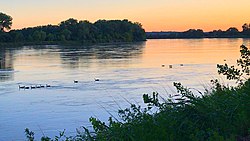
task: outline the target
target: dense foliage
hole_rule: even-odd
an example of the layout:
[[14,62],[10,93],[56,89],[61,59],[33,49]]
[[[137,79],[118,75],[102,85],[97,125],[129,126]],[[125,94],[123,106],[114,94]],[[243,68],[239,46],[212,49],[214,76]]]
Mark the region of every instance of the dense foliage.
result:
[[[250,141],[250,83],[249,74],[250,52],[243,44],[241,47],[241,58],[237,62],[238,68],[233,66],[229,67],[227,64],[223,65],[218,65],[218,72],[224,75],[231,80],[236,80],[238,86],[234,87],[226,86],[219,83],[218,80],[211,80],[212,88],[203,92],[199,92],[200,95],[194,94],[190,89],[183,86],[179,83],[174,83],[178,94],[173,95],[168,99],[161,98],[158,93],[154,92],[152,95],[146,94],[143,95],[144,103],[148,105],[144,108],[131,103],[131,107],[123,110],[119,110],[119,114],[120,120],[110,116],[108,124],[93,117],[89,119],[93,126],[93,132],[83,126],[84,132],[77,130],[77,135],[73,137],[69,137],[65,136],[64,132],[60,132],[60,135],[52,139],[48,137],[41,137],[42,141],[62,140],[69,141],[153,141],[226,141]],[[26,128],[25,132],[28,140],[33,141],[34,139],[34,133]]]
[[0,33],[5,31],[5,28],[7,30],[11,29],[12,23],[12,17],[4,13],[0,12]]
[[43,43],[47,44],[52,43],[61,43],[70,42],[83,44],[88,43],[97,43],[120,42],[125,42],[144,41],[146,38],[145,32],[140,23],[133,23],[127,20],[99,20],[94,23],[90,23],[89,21],[78,21],[75,19],[70,18],[69,20],[63,21],[58,25],[53,25],[41,26],[30,28],[26,28],[19,30],[12,30],[8,32],[0,32],[0,43]]
[[165,39],[178,38],[250,38],[250,24],[244,24],[242,27],[242,31],[240,31],[236,28],[235,27],[231,27],[225,31],[219,30],[214,30],[209,32],[205,32],[201,29],[190,29],[186,31],[182,32],[147,32],[147,38],[150,39],[162,39],[167,38]]

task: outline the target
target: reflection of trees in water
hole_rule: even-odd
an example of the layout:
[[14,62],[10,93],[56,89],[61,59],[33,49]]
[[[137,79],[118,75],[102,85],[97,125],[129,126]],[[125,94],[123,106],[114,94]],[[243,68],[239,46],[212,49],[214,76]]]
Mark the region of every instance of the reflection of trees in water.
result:
[[[78,46],[80,47],[72,46],[64,46],[66,47],[60,46],[29,46],[24,48],[26,49],[20,48],[0,48],[0,81],[8,81],[14,79],[14,66],[13,64],[15,51],[21,50],[23,51],[27,50],[34,49],[40,53],[46,52],[43,54],[39,54],[43,57],[48,57],[49,54],[56,55],[52,52],[60,53],[60,57],[63,67],[72,69],[73,68],[87,68],[93,65],[102,66],[109,65],[126,65],[131,63],[132,58],[141,58],[145,47],[145,42],[141,42],[139,43],[133,43],[107,44],[87,46]],[[55,57],[57,60],[57,56],[53,56],[51,59]],[[43,50],[46,49],[46,51]]]
[[250,42],[249,38],[244,38],[242,39],[243,41],[243,45],[246,45],[248,48],[250,44]]
[[[109,64],[113,65],[118,64],[127,64],[131,63],[127,59],[134,58],[140,58],[142,55],[143,51],[145,47],[145,42],[141,42],[139,43],[121,44],[117,44],[109,45],[111,44],[103,45],[97,45],[81,47],[65,47],[61,49],[61,53],[60,55],[62,60],[62,64],[65,64],[64,68],[65,67],[73,68],[84,67],[88,67],[92,64],[102,65]],[[101,60],[106,60],[104,61]],[[97,61],[95,62],[92,61]]]
[[0,48],[0,81],[5,81],[12,80],[14,79],[14,75],[13,70],[14,70],[13,63],[13,53],[10,49]]
[[66,48],[62,48],[60,52],[61,52],[60,55],[63,66],[64,65],[63,67],[73,68],[77,68],[81,66],[85,66],[88,67],[90,63],[89,60],[90,58],[91,60],[92,54],[93,53],[89,53],[88,50],[89,50],[88,48],[72,47],[68,47]]

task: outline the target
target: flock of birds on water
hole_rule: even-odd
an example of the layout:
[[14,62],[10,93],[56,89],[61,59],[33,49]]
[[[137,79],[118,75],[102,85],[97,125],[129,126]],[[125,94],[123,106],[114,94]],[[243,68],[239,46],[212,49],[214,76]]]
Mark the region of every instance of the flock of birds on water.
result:
[[[49,88],[52,86],[48,84],[43,85],[41,84],[37,85],[30,85],[32,86],[19,85],[19,89],[25,89],[23,90],[32,89],[36,89],[45,88]],[[94,81],[100,81],[100,79],[99,78],[95,78]],[[79,81],[77,80],[72,81],[75,83],[79,83]],[[170,65],[167,67],[172,68],[173,68],[173,65]],[[165,64],[162,64],[162,67],[165,67]],[[185,66],[182,64],[180,64],[180,66]]]
[[[21,85],[18,86],[19,90],[22,89],[24,90],[33,89],[48,88],[49,88],[53,87],[49,84],[47,84],[41,85],[43,84],[39,84],[37,85],[33,85],[29,86]],[[94,81],[96,81],[96,82],[101,80],[99,78],[95,78]],[[79,81],[77,80],[72,81],[75,83],[79,83]]]
[[52,86],[48,84],[43,85],[41,84],[37,85],[30,85],[32,86],[19,85],[19,89],[25,89],[23,90],[27,89],[25,90],[30,89],[34,89],[45,88],[49,88]]
[[[173,65],[169,65],[169,68],[173,68]],[[165,64],[162,64],[162,67],[165,67]],[[184,66],[184,64],[180,64],[180,66]]]

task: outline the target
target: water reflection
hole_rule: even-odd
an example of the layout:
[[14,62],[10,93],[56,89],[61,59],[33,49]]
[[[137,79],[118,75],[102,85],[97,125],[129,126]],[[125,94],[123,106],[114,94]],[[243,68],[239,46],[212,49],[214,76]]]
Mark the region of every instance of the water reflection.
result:
[[[21,80],[34,75],[40,75],[45,73],[45,71],[50,71],[67,69],[86,68],[116,67],[119,66],[126,66],[135,60],[132,58],[141,58],[145,47],[145,42],[140,42],[138,43],[133,43],[123,44],[125,43],[117,44],[107,44],[87,46],[56,46],[50,45],[26,46],[19,48],[0,48],[0,81],[4,82],[5,81],[14,80],[14,69],[24,74],[20,78]],[[29,74],[36,72],[38,74]],[[42,72],[40,71],[45,70]]]
[[244,38],[242,39],[243,41],[242,40],[243,44],[247,46],[248,47],[249,47],[248,44],[249,46],[250,42],[249,38]]
[[0,48],[0,80],[1,82],[11,80],[15,79],[14,78],[14,75],[13,71],[14,73],[13,60],[13,54],[11,50],[4,48]]
[[105,64],[108,65],[112,65],[123,64],[129,63],[129,59],[135,58],[139,58],[141,57],[143,53],[143,49],[145,48],[145,42],[139,42],[141,43],[125,44],[105,45],[84,46],[82,47],[63,47],[59,50],[60,54],[61,60],[63,65],[64,63],[64,67],[73,68],[86,67],[90,67],[91,64],[96,63],[94,64],[105,66]]

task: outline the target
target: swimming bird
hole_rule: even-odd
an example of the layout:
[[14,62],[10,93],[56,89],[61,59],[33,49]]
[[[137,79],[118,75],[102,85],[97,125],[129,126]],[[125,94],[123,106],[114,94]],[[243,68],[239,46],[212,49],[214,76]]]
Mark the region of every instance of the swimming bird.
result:
[[78,80],[74,80],[74,83],[78,83]]
[[169,64],[169,68],[172,68],[174,66],[170,65]]
[[40,88],[45,88],[45,86],[43,85],[39,85],[42,87]]
[[180,66],[185,66],[182,64],[180,64]]
[[41,88],[41,85],[36,85],[36,88]]
[[100,79],[99,78],[95,78],[95,81],[100,81]]
[[162,64],[162,67],[165,67],[165,64]]
[[24,89],[26,87],[24,86],[19,85],[19,89]]
[[46,87],[52,87],[48,84],[46,84]]
[[31,86],[31,89],[35,89],[37,87],[35,86]]
[[29,89],[31,87],[25,86],[24,90],[25,89]]

